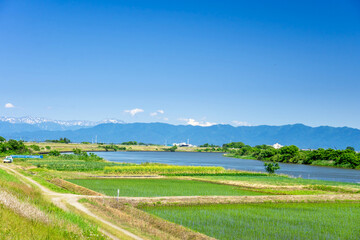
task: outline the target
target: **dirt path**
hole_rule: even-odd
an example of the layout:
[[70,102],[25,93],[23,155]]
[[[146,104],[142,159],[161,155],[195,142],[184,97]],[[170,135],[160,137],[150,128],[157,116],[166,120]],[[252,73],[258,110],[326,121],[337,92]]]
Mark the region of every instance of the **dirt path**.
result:
[[275,195],[253,196],[181,196],[159,197],[120,197],[118,200],[119,202],[128,203],[135,206],[139,204],[150,203],[150,204],[161,203],[162,205],[171,204],[181,205],[202,204],[219,204],[242,203],[253,203],[276,202],[317,202],[340,201],[360,201],[360,194],[335,194],[331,195],[328,194],[324,195]]
[[[0,164],[0,167],[9,171],[17,175],[34,185],[38,187],[44,195],[48,196],[53,203],[59,207],[63,209],[67,210],[66,203],[67,203],[75,208],[80,211],[91,217],[96,219],[106,225],[120,232],[133,239],[138,240],[143,240],[143,239],[130,232],[111,223],[94,214],[87,208],[85,206],[78,202],[78,200],[85,197],[89,197],[89,196],[54,192],[40,184],[31,178],[24,175],[12,168],[3,164]],[[110,238],[117,240],[117,237],[110,234],[105,231],[101,231]]]

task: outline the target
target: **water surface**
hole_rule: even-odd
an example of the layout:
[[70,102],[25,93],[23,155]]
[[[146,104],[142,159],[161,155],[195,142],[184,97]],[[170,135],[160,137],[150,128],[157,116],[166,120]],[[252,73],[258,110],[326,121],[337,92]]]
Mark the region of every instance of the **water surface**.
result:
[[[252,171],[261,172],[265,171],[263,162],[258,160],[239,159],[235,158],[224,157],[222,153],[212,153],[166,152],[97,152],[96,154],[110,161],[119,162],[129,162],[134,163],[153,162],[178,165],[209,166],[221,166],[227,169],[232,169]],[[312,179],[336,181],[347,182],[360,183],[360,170],[324,167],[305,165],[280,163],[281,169],[276,172],[281,173],[296,177],[300,177],[308,179]]]

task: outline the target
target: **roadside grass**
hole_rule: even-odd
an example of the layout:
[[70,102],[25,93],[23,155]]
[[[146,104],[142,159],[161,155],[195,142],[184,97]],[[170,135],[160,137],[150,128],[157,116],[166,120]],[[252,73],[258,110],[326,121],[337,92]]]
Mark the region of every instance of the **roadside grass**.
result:
[[[11,201],[15,202],[20,206],[29,211],[22,211],[20,215],[14,211],[0,204],[2,209],[1,209],[0,213],[4,212],[5,214],[0,216],[1,225],[0,228],[4,235],[0,236],[9,236],[8,239],[22,239],[26,238],[26,234],[30,234],[34,233],[34,235],[27,235],[32,239],[105,239],[101,233],[98,230],[96,225],[90,223],[86,220],[78,215],[63,210],[51,203],[43,196],[39,190],[23,183],[18,176],[9,173],[1,169],[0,190],[4,192],[3,197],[9,196],[9,199],[2,201]],[[26,214],[26,212],[34,211],[34,209],[40,214],[44,215],[48,221],[37,221],[32,213]],[[18,230],[19,226],[25,226],[29,229]],[[25,235],[17,237],[18,232]],[[2,224],[7,221],[11,222],[11,224]],[[39,231],[39,237],[35,234]],[[12,215],[9,211],[13,213]]]
[[129,205],[120,203],[113,199],[100,199],[88,199],[80,200],[100,216],[115,224],[119,225],[125,229],[147,239],[167,239],[171,240],[182,239],[188,239],[205,240],[214,239],[205,235],[182,226],[165,220],[159,217],[154,216],[146,212],[133,207]]
[[83,187],[72,183],[62,179],[56,178],[55,178],[50,181],[50,182],[57,185],[58,186],[71,192],[74,193],[82,195],[101,196],[103,195],[99,193]]
[[55,192],[62,193],[74,193],[74,192],[56,185],[56,184],[51,183],[46,177],[46,175],[36,174],[38,175],[33,174],[33,172],[29,172],[24,170],[19,170],[21,169],[17,170],[24,175],[30,177],[37,182],[42,185],[51,190]]
[[316,180],[310,179],[297,178],[293,178],[285,176],[277,175],[266,175],[260,176],[252,175],[254,176],[249,175],[245,175],[229,176],[213,175],[215,176],[196,176],[196,178],[209,179],[213,180],[228,181],[241,181],[261,184],[276,185],[282,186],[285,185],[289,186],[294,185],[315,185],[336,186],[351,187],[360,189],[360,184],[355,183],[351,183],[331,181]]
[[120,192],[120,196],[133,197],[149,197],[172,196],[237,196],[266,195],[266,194],[243,189],[233,186],[196,181],[173,179],[71,179],[70,182],[109,196],[116,196],[118,188]]
[[172,222],[176,223],[218,239],[355,239],[359,239],[360,235],[359,221],[360,217],[360,203],[342,203],[274,203],[252,204],[209,205],[180,206],[169,206],[143,207],[142,210]]
[[1,169],[0,170],[0,182],[10,182],[21,183],[21,181],[16,177],[15,176],[8,173],[5,170]]
[[19,215],[12,211],[6,208],[0,204],[0,218],[1,222],[0,229],[0,233],[1,239],[79,239],[81,236],[72,232],[68,232],[63,226],[45,224],[39,221],[35,221]]

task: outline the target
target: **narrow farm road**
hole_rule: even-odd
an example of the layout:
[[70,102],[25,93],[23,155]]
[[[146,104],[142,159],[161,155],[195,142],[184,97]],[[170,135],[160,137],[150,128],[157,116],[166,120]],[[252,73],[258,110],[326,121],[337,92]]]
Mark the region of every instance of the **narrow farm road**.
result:
[[[72,194],[60,193],[54,192],[40,184],[31,178],[24,175],[20,173],[13,168],[5,165],[6,164],[0,164],[0,167],[13,173],[24,179],[32,184],[38,187],[44,195],[48,196],[53,203],[59,207],[63,209],[67,210],[66,206],[63,202],[67,203],[90,217],[95,218],[99,221],[108,226],[116,230],[133,239],[138,240],[143,240],[142,238],[124,229],[109,222],[94,214],[87,208],[82,204],[78,202],[78,200],[85,197],[89,197],[90,196]],[[116,240],[120,239],[115,236],[102,230],[102,232],[110,238]]]

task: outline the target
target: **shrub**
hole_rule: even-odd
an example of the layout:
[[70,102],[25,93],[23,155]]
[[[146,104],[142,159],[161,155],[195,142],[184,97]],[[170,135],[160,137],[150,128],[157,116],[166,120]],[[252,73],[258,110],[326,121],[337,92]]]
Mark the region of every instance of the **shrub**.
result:
[[266,162],[264,163],[265,169],[269,174],[274,174],[276,170],[280,169],[280,167],[278,163],[277,162],[275,163],[270,162]]
[[37,145],[30,145],[29,147],[35,151],[40,151],[40,147]]
[[56,150],[53,150],[49,152],[49,155],[52,156],[60,156],[60,152]]

